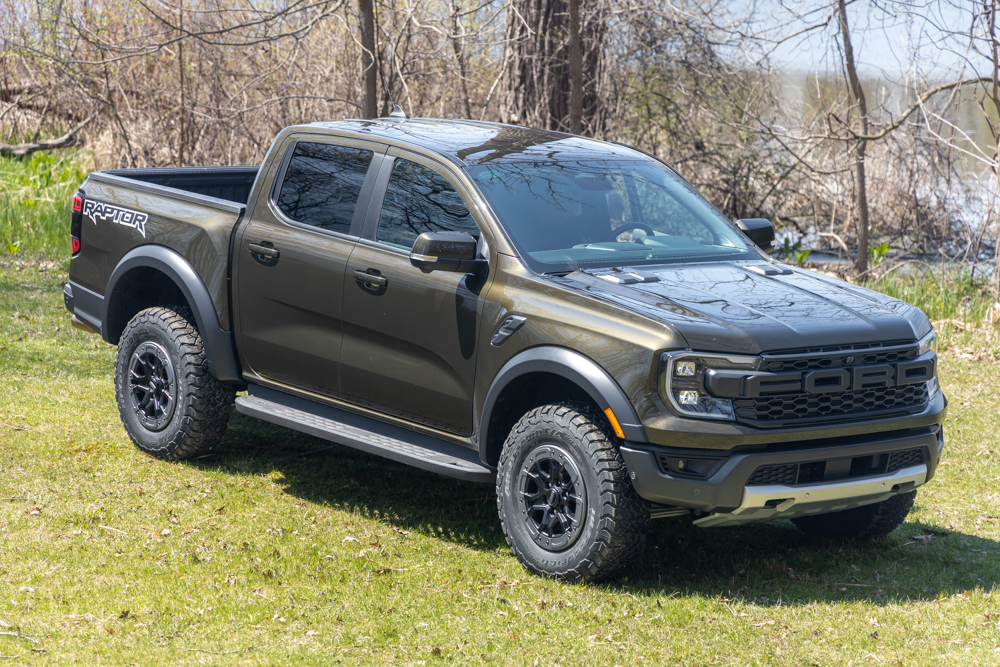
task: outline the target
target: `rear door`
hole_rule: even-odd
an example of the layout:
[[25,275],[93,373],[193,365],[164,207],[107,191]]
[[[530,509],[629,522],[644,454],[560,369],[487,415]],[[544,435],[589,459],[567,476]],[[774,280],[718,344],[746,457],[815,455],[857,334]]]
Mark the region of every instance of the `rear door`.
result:
[[273,187],[262,196],[237,243],[235,285],[244,368],[262,379],[334,397],[340,395],[339,359],[341,350],[344,277],[347,262],[363,226],[365,213],[384,148],[375,144],[321,135],[294,135],[289,138]]
[[341,370],[342,389],[350,401],[446,431],[468,436],[472,431],[472,412],[481,294],[487,279],[464,274],[439,271],[424,273],[410,264],[409,252],[418,234],[430,231],[465,231],[480,239],[480,230],[466,202],[443,166],[432,160],[395,148],[385,158],[363,236],[355,248],[348,265],[344,296],[344,337]]

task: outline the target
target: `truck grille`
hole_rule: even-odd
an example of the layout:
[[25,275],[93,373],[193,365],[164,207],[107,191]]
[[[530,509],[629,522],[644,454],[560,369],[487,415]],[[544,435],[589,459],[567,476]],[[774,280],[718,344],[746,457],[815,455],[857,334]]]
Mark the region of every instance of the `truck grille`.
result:
[[749,399],[739,399],[733,402],[738,419],[759,423],[764,422],[782,422],[845,417],[863,413],[867,416],[877,416],[871,413],[889,413],[899,410],[921,407],[927,402],[927,390],[925,384],[871,390],[863,393],[848,392],[821,395],[803,394],[787,394]]
[[891,473],[904,468],[919,465],[924,462],[924,451],[918,448],[882,454],[861,456],[851,459],[848,464],[846,458],[835,462],[842,465],[829,465],[829,461],[814,461],[806,463],[778,464],[759,466],[747,482],[745,486],[784,485],[788,486],[846,479],[878,474]]
[[[818,423],[854,418],[873,418],[917,412],[928,403],[926,383],[919,383],[893,387],[880,387],[862,391],[818,394],[799,392],[733,400],[737,420],[760,427],[775,427],[800,423]],[[762,355],[761,370],[775,373],[860,367],[909,361],[917,358],[918,347],[911,341],[893,341],[893,342],[767,353]]]
[[760,369],[772,372],[802,371],[842,367],[880,364],[911,360],[917,357],[918,348],[910,341],[892,341],[892,342],[773,352],[765,354]]

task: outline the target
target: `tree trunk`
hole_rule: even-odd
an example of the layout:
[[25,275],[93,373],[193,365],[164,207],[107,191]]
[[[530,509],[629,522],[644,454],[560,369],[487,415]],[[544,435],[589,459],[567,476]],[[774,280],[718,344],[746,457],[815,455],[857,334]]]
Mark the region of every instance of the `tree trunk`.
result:
[[452,30],[451,41],[456,60],[459,66],[459,73],[466,120],[472,118],[471,104],[467,82],[467,70],[464,46],[465,31],[459,16],[460,8],[458,4],[458,0],[453,0],[452,25]]
[[[853,149],[855,164],[856,190],[856,205],[858,216],[858,248],[856,262],[856,270],[862,273],[868,270],[869,246],[869,233],[870,227],[866,184],[865,165],[867,141],[863,138],[856,138]],[[846,12],[845,0],[838,0],[839,15],[844,51],[845,62],[853,104],[858,107],[860,118],[860,137],[869,135],[866,97],[857,74]]]
[[377,68],[375,60],[376,47],[374,5],[372,0],[358,0],[361,29],[362,63],[363,96],[360,115],[364,118],[374,118],[378,116],[377,74]]
[[[505,36],[505,67],[499,93],[499,115],[503,122],[540,128],[572,132],[571,69],[571,7],[566,0],[513,0],[506,13]],[[601,79],[608,10],[603,0],[596,0],[585,5],[579,16],[580,80],[580,133],[599,135],[603,132],[598,83]]]
[[[1000,44],[996,31],[996,21],[997,5],[996,0],[984,1],[984,11],[986,18],[992,58],[992,79],[989,89],[994,108],[1000,112]],[[1000,219],[998,219],[998,234],[994,251],[994,299],[1000,302]],[[993,133],[994,149],[993,161],[995,166],[1000,158],[1000,133],[991,121],[989,125]],[[994,177],[995,181],[994,198],[1000,189],[1000,184],[996,183],[1000,176],[1000,171],[994,166]]]
[[583,84],[580,25],[580,0],[569,0],[569,21],[570,25],[569,34],[570,86],[571,90],[570,117],[570,132],[574,134],[580,134],[582,130],[583,96]]

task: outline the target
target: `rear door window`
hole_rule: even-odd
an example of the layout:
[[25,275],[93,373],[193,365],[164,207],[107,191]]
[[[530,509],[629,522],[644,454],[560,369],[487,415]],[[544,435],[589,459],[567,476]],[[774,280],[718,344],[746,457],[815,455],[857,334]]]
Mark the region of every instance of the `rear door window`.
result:
[[324,230],[349,234],[358,198],[373,156],[371,150],[320,143],[298,142],[286,169],[284,178],[276,202],[279,209],[292,220]]
[[396,157],[383,202],[376,238],[378,242],[394,247],[409,250],[419,235],[426,232],[449,231],[465,231],[478,239],[480,233],[477,225],[461,197],[444,176],[425,166],[402,158]]

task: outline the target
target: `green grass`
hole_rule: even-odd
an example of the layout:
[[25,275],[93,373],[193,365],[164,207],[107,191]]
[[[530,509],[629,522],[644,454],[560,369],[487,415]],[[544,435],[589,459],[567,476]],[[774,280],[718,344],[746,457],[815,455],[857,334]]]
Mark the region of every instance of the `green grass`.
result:
[[973,277],[969,268],[955,264],[947,264],[935,267],[917,264],[918,269],[893,271],[878,279],[862,281],[864,286],[916,305],[922,309],[942,336],[943,345],[966,355],[980,356],[998,354],[997,328],[1000,324],[1000,305],[995,297],[994,286],[982,277]]
[[36,153],[26,160],[0,157],[0,255],[16,253],[25,257],[60,257],[69,255],[69,233],[71,198],[86,176],[86,156],[80,152],[58,151],[50,153]]
[[531,576],[514,560],[499,531],[493,491],[487,486],[457,482],[236,415],[218,455],[177,465],[143,456],[129,443],[118,418],[112,383],[113,347],[69,327],[60,294],[66,263],[5,262],[0,267],[0,639],[0,660],[9,664],[504,664],[859,665],[996,664],[1000,657],[1000,598],[993,595],[1000,577],[1000,464],[995,437],[1000,411],[999,362],[946,353],[941,362],[942,383],[951,401],[945,459],[937,475],[920,493],[908,522],[883,542],[866,544],[810,540],[785,523],[701,531],[680,519],[654,521],[646,550],[627,577],[600,585],[567,585]]
[[990,309],[996,301],[989,282],[981,277],[972,278],[970,271],[962,269],[955,265],[945,265],[935,268],[923,267],[919,270],[907,271],[894,271],[881,278],[864,282],[864,286],[920,306],[931,320],[957,319],[964,322],[977,323],[990,316]]

